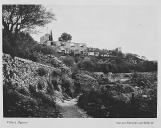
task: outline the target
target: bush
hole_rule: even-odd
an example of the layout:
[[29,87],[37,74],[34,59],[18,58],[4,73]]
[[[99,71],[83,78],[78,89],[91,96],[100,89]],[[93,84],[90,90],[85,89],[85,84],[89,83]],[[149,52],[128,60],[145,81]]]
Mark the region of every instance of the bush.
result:
[[158,63],[157,65],[157,62],[153,61],[144,61],[143,63],[139,63],[136,65],[135,65],[133,69],[136,71],[141,72],[148,72],[157,71],[158,68],[157,67]]
[[132,74],[131,81],[135,86],[142,87],[150,87],[152,84],[148,77],[142,74],[140,74],[136,72],[135,72]]
[[58,62],[54,59],[52,59],[46,62],[49,63],[53,66],[55,67],[59,67],[60,66]]
[[84,60],[80,62],[79,61],[78,66],[81,70],[82,69],[89,71],[94,71],[95,66],[93,62],[89,60]]
[[3,31],[3,52],[9,54],[13,55],[11,56],[16,56],[24,58],[28,58],[28,52],[29,54],[31,53],[27,51],[29,50],[27,49],[32,49],[32,48],[36,43],[33,39],[28,33],[26,34],[22,32],[21,32],[17,35],[12,34],[10,35],[7,33]]
[[61,70],[57,68],[58,69],[52,69],[54,70],[50,73],[50,77],[54,78],[53,77],[61,76]]
[[39,76],[43,76],[47,74],[49,72],[43,68],[38,68],[36,71]]
[[91,91],[87,93],[82,93],[84,94],[80,96],[78,102],[78,104],[79,106],[87,111],[87,115],[88,114],[95,118],[104,118],[109,116],[109,112],[108,107],[110,106],[106,106],[105,108],[105,104],[103,100],[102,99],[102,95],[99,93],[95,91]]
[[30,85],[29,83],[29,91],[32,95],[36,94],[36,86]]
[[64,91],[67,95],[72,97],[74,92],[74,84],[73,80],[66,75],[63,75],[62,78],[62,86]]
[[[38,54],[40,53],[30,51],[29,49],[26,53],[26,55],[29,55],[27,57],[25,56],[21,58],[32,60],[32,61],[37,62],[38,60]],[[24,57],[25,57],[26,58],[24,58]]]
[[94,78],[89,75],[88,75],[84,73],[79,73],[81,74],[76,74],[75,77],[75,82],[80,85],[82,93],[83,92],[87,92],[92,90],[96,90],[99,86],[98,81]]
[[3,97],[3,107],[4,117],[37,117],[38,111],[39,107],[38,109],[38,105],[37,103],[34,99],[24,95],[14,90],[6,88],[7,87],[4,87],[3,94],[4,94]]
[[94,117],[100,117],[107,118],[105,117],[112,118],[153,118],[157,117],[157,85],[155,84],[150,85],[152,86],[147,86],[143,88],[139,87],[139,89],[137,89],[128,84],[125,84],[127,85],[117,83],[117,84],[110,85],[112,84],[107,85],[103,85],[99,87],[99,89],[92,91],[93,90],[88,91],[84,91],[82,95],[80,96],[78,101],[78,105],[86,111],[90,115]]
[[54,108],[55,106],[55,99],[51,96],[45,93],[46,92],[38,91],[36,94],[36,96],[42,100],[42,102],[53,106]]
[[52,47],[45,45],[41,44],[37,44],[33,46],[33,51],[39,52],[45,55],[51,54],[55,54],[56,53],[54,49]]
[[22,88],[18,88],[17,91],[24,95],[29,96],[30,95],[29,90],[25,87],[20,87]]
[[[132,102],[133,104],[132,106],[134,114],[133,116],[135,117],[146,118],[156,118],[157,116],[157,100],[156,96],[155,96],[151,95],[150,96],[146,98],[142,97],[142,95],[141,95],[134,97],[134,98]],[[156,92],[155,92],[155,95],[158,93]]]
[[43,80],[39,80],[37,84],[37,89],[39,90],[43,90],[45,86],[45,84]]
[[64,57],[62,61],[63,61],[66,66],[72,67],[73,66],[75,62],[73,58],[71,56],[68,56]]

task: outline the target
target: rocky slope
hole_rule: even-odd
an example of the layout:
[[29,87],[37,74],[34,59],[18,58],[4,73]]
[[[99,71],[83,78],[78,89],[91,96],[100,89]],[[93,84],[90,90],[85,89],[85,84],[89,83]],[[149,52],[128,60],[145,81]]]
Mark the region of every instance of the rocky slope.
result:
[[[74,84],[72,79],[70,78],[71,76],[71,72],[69,68],[64,65],[58,60],[54,59],[55,63],[59,66],[55,67],[42,64],[16,57],[12,58],[10,55],[4,54],[3,57],[3,78],[4,100],[4,116],[23,117],[25,116],[46,117],[50,116],[55,117],[59,116],[55,106],[55,101],[57,100],[61,100],[69,98],[67,97],[72,97]],[[45,112],[46,110],[41,108],[45,106],[50,110],[49,108],[53,107],[53,114],[48,114]],[[9,101],[12,99],[13,103]],[[21,112],[19,110],[20,108]],[[24,112],[21,111],[26,111]]]

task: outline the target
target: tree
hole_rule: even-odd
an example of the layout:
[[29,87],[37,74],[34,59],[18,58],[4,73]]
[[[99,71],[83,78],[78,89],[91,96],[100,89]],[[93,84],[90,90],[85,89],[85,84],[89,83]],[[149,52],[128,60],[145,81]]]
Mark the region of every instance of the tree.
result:
[[54,20],[55,15],[50,12],[49,12],[41,5],[3,5],[2,8],[2,18],[3,30],[9,34],[10,33],[14,33],[16,34],[21,31],[30,31],[34,29],[37,26],[41,27],[49,23],[53,20]]
[[62,33],[61,37],[58,38],[59,41],[66,41],[64,42],[68,41],[71,41],[72,37],[70,34],[63,32],[65,33]]
[[52,41],[53,41],[52,31],[51,29],[49,40]]

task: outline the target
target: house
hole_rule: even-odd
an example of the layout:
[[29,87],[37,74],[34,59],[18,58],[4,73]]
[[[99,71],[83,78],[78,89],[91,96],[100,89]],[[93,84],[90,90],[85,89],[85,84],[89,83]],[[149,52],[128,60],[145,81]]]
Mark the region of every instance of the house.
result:
[[89,50],[88,55],[93,56],[95,55],[94,51],[90,51]]
[[40,43],[43,44],[48,42],[49,43],[51,41],[53,41],[52,32],[52,30],[50,34],[48,34],[48,33],[41,37],[40,38]]
[[120,47],[119,47],[115,49],[115,51],[120,52],[122,52],[122,48]]
[[50,40],[50,34],[45,34],[44,36],[40,37],[40,41],[41,43],[45,43]]
[[87,52],[87,47],[85,43],[77,43],[71,42],[70,44],[71,48],[70,46],[71,53],[72,52],[75,54],[86,54]]
[[99,56],[100,54],[100,50],[97,48],[88,48],[88,55],[93,56]]
[[100,53],[97,51],[93,54],[96,56],[99,56]]

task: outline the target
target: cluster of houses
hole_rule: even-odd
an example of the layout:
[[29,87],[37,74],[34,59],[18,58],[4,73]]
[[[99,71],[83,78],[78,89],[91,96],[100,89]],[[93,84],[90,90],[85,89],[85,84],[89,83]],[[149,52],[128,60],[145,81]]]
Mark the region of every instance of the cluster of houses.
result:
[[[106,50],[108,49],[101,50],[97,48],[88,48],[86,44],[84,43],[77,43],[69,41],[53,41],[52,37],[52,33],[50,34],[46,34],[40,38],[40,43],[42,44],[46,44],[44,45],[50,46],[57,50],[57,52],[62,53],[68,54],[72,53],[74,55],[82,55],[97,56],[107,57],[111,57],[111,54],[112,50]],[[114,50],[120,52],[121,50],[120,46],[119,48],[117,48]]]
[[88,48],[88,55],[95,56],[108,57],[116,57],[113,55],[113,51],[119,52],[123,52],[121,51],[121,47],[117,48],[113,50],[101,49],[103,50],[101,50],[97,48]]
[[44,45],[50,46],[56,49],[57,51],[58,52],[68,54],[73,53],[74,55],[79,54],[87,54],[87,47],[85,43],[77,43],[69,41],[53,41],[51,37],[52,37],[51,34],[46,34],[40,38],[40,43],[42,44],[46,44]]

